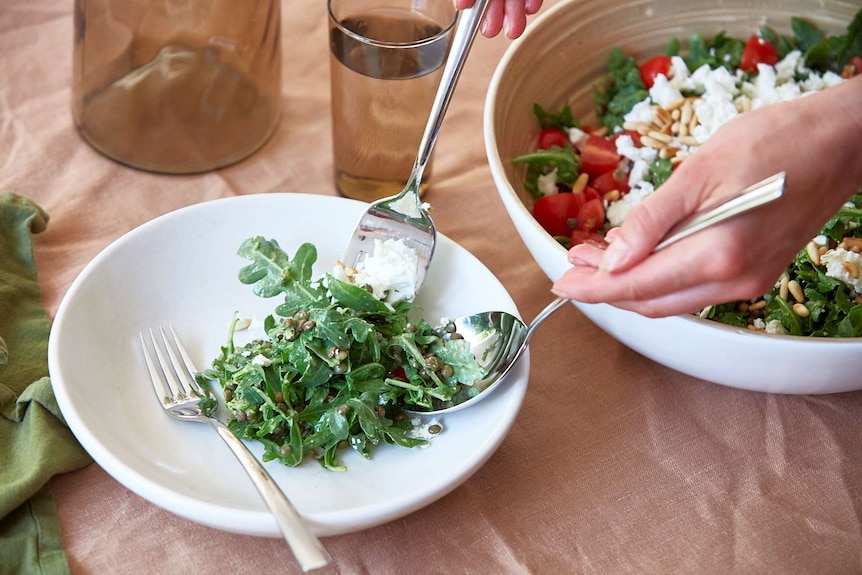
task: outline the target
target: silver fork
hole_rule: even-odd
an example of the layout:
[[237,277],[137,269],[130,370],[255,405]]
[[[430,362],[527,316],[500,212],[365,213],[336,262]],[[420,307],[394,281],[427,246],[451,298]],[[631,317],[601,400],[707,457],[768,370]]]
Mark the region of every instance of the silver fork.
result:
[[[149,346],[143,333],[139,333],[145,359],[155,392],[167,414],[177,420],[208,423],[214,427],[244,468],[275,518],[286,540],[303,571],[307,571],[325,566],[329,560],[327,553],[288,499],[261,464],[240,439],[235,436],[225,425],[215,418],[204,415],[199,404],[204,393],[195,380],[194,375],[197,371],[174,330],[170,325],[170,336],[160,327],[160,343],[153,331],[149,329]],[[156,361],[151,353],[150,346],[155,353]]]
[[373,254],[374,240],[404,239],[408,246],[416,251],[418,259],[418,269],[416,287],[417,293],[424,280],[434,252],[436,241],[436,229],[434,223],[423,205],[419,195],[422,175],[429,160],[449,103],[489,0],[477,0],[473,7],[461,11],[450,49],[413,168],[404,189],[398,194],[378,200],[370,204],[359,220],[341,260],[353,268],[367,256]]

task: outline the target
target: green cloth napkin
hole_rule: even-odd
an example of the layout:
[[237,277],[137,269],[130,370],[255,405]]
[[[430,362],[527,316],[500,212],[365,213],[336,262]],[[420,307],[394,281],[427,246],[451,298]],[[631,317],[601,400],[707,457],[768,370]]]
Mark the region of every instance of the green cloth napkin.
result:
[[55,399],[48,375],[47,352],[50,321],[42,305],[30,235],[44,231],[48,220],[47,214],[30,200],[8,192],[0,193],[0,574],[66,574],[69,570],[53,500],[48,482],[53,475],[80,468],[92,462],[66,425]]

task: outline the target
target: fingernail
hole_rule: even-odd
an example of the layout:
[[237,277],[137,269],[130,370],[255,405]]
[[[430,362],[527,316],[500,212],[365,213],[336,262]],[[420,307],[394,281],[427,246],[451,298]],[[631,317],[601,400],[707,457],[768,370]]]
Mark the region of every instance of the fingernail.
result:
[[511,27],[508,15],[504,15],[503,27],[505,36],[508,37],[510,32]]
[[481,33],[486,36],[487,36],[489,28],[489,23],[487,19],[488,18],[483,18],[483,19],[480,26],[481,30]]
[[628,254],[628,247],[621,237],[617,236],[606,250],[599,264],[600,271],[612,272],[623,266]]

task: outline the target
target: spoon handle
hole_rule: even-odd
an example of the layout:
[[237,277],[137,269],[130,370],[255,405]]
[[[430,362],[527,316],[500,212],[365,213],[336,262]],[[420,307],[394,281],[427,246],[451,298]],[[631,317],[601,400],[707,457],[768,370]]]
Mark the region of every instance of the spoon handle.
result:
[[429,160],[447,109],[456,85],[488,4],[490,0],[477,0],[472,7],[461,11],[453,37],[450,52],[447,58],[425,130],[421,139],[416,161],[411,179],[418,183]]
[[658,251],[685,237],[712,225],[745,212],[781,197],[785,183],[785,172],[781,172],[747,188],[738,194],[698,213],[683,221],[670,231],[668,235],[655,247],[654,251]]

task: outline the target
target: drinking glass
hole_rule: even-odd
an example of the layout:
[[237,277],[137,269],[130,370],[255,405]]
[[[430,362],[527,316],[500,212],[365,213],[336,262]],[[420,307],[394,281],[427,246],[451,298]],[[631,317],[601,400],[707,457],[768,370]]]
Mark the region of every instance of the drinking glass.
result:
[[[448,53],[457,13],[451,0],[328,0],[331,83],[331,104],[335,184],[340,195],[364,201],[371,201],[401,192],[410,174],[442,72],[442,66]],[[425,192],[431,181],[431,160],[424,172],[420,194]]]
[[117,161],[140,169],[169,173],[187,173],[207,171],[239,161],[258,149],[271,135],[279,119],[281,89],[280,0],[248,0],[227,2],[219,0],[74,0],[73,116],[81,136],[98,151]]

